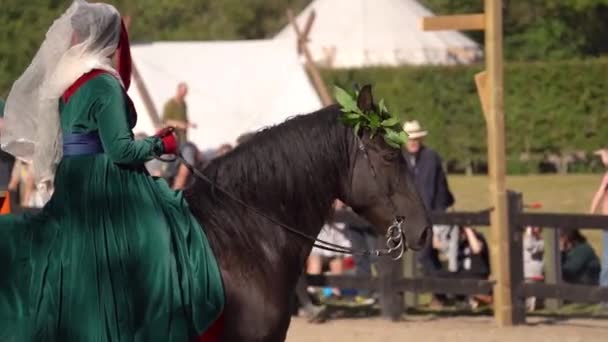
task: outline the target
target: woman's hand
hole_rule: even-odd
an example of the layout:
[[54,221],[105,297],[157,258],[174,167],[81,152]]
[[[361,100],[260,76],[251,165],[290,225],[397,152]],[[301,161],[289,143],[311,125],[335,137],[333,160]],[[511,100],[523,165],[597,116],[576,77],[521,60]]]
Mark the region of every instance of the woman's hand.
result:
[[163,154],[177,154],[177,141],[176,137],[174,133],[174,127],[165,127],[158,132],[155,136],[161,139],[163,146]]

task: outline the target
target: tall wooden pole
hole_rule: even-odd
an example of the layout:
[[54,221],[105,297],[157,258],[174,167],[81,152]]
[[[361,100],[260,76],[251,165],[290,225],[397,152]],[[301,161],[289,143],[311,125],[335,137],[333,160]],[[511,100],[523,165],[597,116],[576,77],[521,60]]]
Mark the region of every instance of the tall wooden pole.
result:
[[332,104],[333,100],[325,84],[308,48],[308,34],[315,16],[313,11],[311,15],[304,31],[301,31],[297,23],[292,10],[288,9],[287,14],[288,19],[295,31],[298,42],[298,52],[304,56],[305,60],[305,65],[307,72],[320,99],[323,106],[327,106]]
[[491,213],[490,245],[492,274],[495,281],[494,292],[494,313],[496,322],[500,326],[513,325],[512,288],[510,272],[509,243],[510,239],[508,221],[506,182],[504,105],[503,95],[502,0],[485,0],[485,37],[486,65],[488,86],[487,91],[487,133],[488,147],[490,202],[493,209]]
[[510,251],[509,247],[511,236],[509,232],[506,183],[505,136],[503,88],[503,61],[502,0],[484,0],[484,14],[431,17],[422,18],[421,25],[422,30],[485,30],[485,47],[486,69],[475,76],[475,82],[478,90],[485,119],[487,132],[489,177],[490,202],[493,209],[491,213],[490,245],[492,277],[495,282],[494,289],[494,313],[496,323],[500,326],[508,326],[521,323],[520,315],[514,308],[516,294],[513,290],[515,275],[511,273],[512,253],[521,253],[521,251]]

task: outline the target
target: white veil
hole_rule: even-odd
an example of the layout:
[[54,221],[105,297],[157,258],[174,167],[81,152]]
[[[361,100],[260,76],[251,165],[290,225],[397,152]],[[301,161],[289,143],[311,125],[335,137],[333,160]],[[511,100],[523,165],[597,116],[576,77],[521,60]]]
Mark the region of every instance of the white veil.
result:
[[34,174],[38,188],[47,200],[53,183],[56,168],[62,157],[63,148],[59,112],[59,100],[62,95],[79,77],[93,69],[102,69],[119,76],[112,65],[111,57],[117,49],[121,31],[121,18],[119,12],[110,5],[98,3],[90,4],[83,0],[75,0],[65,13],[54,22],[48,31],[45,39],[30,65],[12,87],[6,102],[4,118],[5,122],[4,129],[0,133],[0,148],[21,160],[33,164]]

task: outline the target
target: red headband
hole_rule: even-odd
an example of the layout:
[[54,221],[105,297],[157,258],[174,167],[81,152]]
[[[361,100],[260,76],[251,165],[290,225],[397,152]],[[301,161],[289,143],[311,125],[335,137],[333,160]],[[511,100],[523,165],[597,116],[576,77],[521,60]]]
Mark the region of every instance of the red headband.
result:
[[127,89],[128,91],[131,81],[132,63],[128,33],[125,25],[124,20],[121,20],[121,29],[117,52],[118,54],[118,71],[126,91]]

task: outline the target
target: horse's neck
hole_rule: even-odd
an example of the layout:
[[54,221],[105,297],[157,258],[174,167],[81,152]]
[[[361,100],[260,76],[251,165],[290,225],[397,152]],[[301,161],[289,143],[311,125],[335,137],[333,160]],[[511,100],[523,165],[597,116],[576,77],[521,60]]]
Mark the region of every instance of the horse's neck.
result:
[[284,136],[307,135],[306,140],[296,144],[277,146],[269,146],[270,137],[253,139],[230,154],[212,163],[205,171],[209,177],[246,205],[242,205],[224,195],[212,195],[218,191],[199,180],[190,193],[191,207],[207,229],[210,242],[215,251],[220,254],[220,261],[225,268],[236,268],[247,274],[254,273],[277,278],[276,274],[285,275],[290,280],[299,275],[313,243],[281,226],[285,225],[312,238],[316,237],[331,212],[331,204],[340,194],[345,176],[350,170],[348,133],[330,130],[341,128],[329,127],[321,129],[317,128]]

